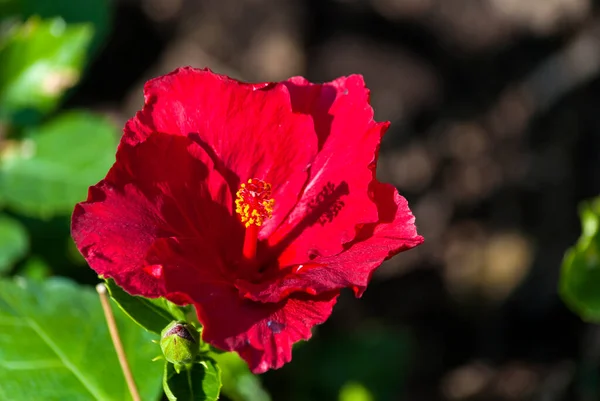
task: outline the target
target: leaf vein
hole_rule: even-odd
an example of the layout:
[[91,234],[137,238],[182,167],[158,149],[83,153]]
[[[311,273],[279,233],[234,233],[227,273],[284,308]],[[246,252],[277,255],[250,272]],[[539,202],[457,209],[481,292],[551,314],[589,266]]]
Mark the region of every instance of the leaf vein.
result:
[[[29,325],[36,333],[57,356],[66,368],[70,370],[72,373],[90,393],[95,398],[100,401],[110,399],[110,397],[106,397],[100,389],[90,383],[76,368],[42,329],[33,319],[29,317],[24,318],[28,323]],[[5,298],[5,302],[14,310],[22,316],[24,316],[15,305],[11,305]]]

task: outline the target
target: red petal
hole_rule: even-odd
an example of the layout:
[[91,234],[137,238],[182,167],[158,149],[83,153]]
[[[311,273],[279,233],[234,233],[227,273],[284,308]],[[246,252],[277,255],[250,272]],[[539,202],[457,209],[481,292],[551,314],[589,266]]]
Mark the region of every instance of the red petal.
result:
[[158,272],[146,258],[147,253],[156,239],[162,237],[201,238],[217,250],[216,245],[237,244],[240,248],[243,238],[239,224],[231,215],[231,193],[224,179],[214,169],[210,158],[199,145],[185,137],[177,137],[161,134],[153,134],[146,141],[135,146],[122,144],[119,149],[116,162],[105,179],[90,189],[87,201],[77,205],[72,218],[72,233],[76,244],[89,264],[98,274],[112,278],[128,292],[152,297],[164,295],[164,284]]
[[[146,258],[148,262],[162,266],[165,286],[165,296],[174,299],[179,299],[176,303],[191,303],[195,296],[205,296],[210,297],[213,291],[211,286],[231,286],[226,267],[222,258],[210,242],[195,238],[160,238],[155,241],[149,250]],[[183,296],[183,302],[179,298]]]
[[383,261],[400,252],[413,248],[423,242],[423,237],[417,234],[413,216],[406,201],[392,185],[374,182],[372,186],[374,199],[378,207],[380,222],[363,226],[357,235],[356,240],[346,246],[346,250],[338,255],[327,257],[318,257],[312,261],[308,260],[301,264],[289,266],[280,276],[269,282],[256,284],[241,280],[235,282],[241,294],[250,299],[263,302],[275,302],[291,294],[298,292],[317,294],[344,288],[352,288],[358,297],[364,292],[373,272]]
[[248,364],[253,373],[262,373],[270,369],[277,369],[290,361],[293,344],[301,340],[307,340],[312,336],[311,327],[322,323],[329,317],[339,294],[333,291],[317,297],[293,296],[282,302],[267,304],[240,299],[238,291],[232,287],[224,287],[211,286],[203,291],[211,291],[211,299],[204,298],[195,303],[199,318],[203,325],[203,340],[225,350],[238,352]]
[[117,161],[105,179],[117,186],[132,183],[154,202],[160,204],[161,217],[169,228],[171,236],[188,237],[200,237],[218,244],[223,243],[242,246],[243,231],[232,213],[232,193],[226,181],[216,169],[211,158],[200,145],[188,138],[159,133],[154,133],[144,142],[134,146],[122,143],[117,154]]
[[199,319],[203,326],[203,340],[217,347],[231,351],[237,351],[248,363],[254,373],[261,373],[273,368],[278,368],[291,360],[292,345],[297,341],[310,338],[312,327],[325,321],[329,316],[338,295],[337,291],[309,298],[301,294],[282,302],[265,304],[240,298],[239,292],[219,272],[219,267],[209,268],[212,263],[218,265],[220,261],[205,243],[192,240],[161,239],[157,241],[148,258],[150,262],[160,264],[164,266],[167,297],[177,303],[195,303]]
[[285,217],[297,200],[300,192],[307,179],[307,169],[317,150],[317,140],[311,116],[293,113],[287,87],[282,84],[246,84],[212,72],[187,67],[178,69],[169,74],[149,81],[145,87],[145,105],[142,111],[126,124],[124,142],[135,143],[143,140],[152,132],[156,131],[176,135],[186,135],[193,138],[213,155],[218,167],[229,183],[234,192],[240,183],[250,178],[258,178],[272,184],[273,196],[276,201],[273,216],[263,227],[260,234],[261,239],[267,237]]
[[[414,217],[405,198],[400,195],[394,186],[387,184],[376,182],[373,185],[374,198],[378,206],[380,220],[377,224],[366,225],[360,230],[355,241],[338,257],[315,261],[329,266],[332,270],[338,273],[345,286],[353,288],[357,296],[361,296],[365,289],[374,271],[384,261],[399,253],[410,249],[423,243],[424,239],[417,231]],[[355,266],[353,271],[348,271],[351,266]]]
[[295,78],[287,82],[295,112],[310,114],[315,121],[315,128],[319,137],[320,149],[310,168],[310,176],[299,201],[284,224],[268,239],[270,245],[283,252],[279,259],[280,264],[303,263],[308,255],[312,257],[334,255],[342,251],[343,245],[355,239],[357,225],[377,222],[377,207],[370,198],[368,188],[374,177],[377,153],[381,137],[387,128],[389,123],[376,123],[373,119],[373,111],[369,103],[369,93],[361,76],[354,75],[321,85],[312,85],[302,78]]
[[131,293],[154,297],[160,296],[164,291],[163,283],[142,270],[145,266],[143,259],[148,249],[157,236],[167,235],[161,220],[159,207],[148,199],[139,189],[130,184],[117,188],[108,183],[103,181],[90,188],[87,201],[76,205],[72,219],[72,235],[78,248],[90,266],[101,276],[115,278],[118,284]]

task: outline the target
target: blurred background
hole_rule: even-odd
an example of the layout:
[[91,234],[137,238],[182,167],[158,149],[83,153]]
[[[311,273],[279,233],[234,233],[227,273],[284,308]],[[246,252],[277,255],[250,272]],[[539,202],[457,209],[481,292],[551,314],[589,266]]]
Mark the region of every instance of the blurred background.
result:
[[[81,75],[71,68],[44,80],[45,96],[71,87],[61,103],[62,111],[76,109],[105,116],[113,127],[121,127],[143,104],[142,88],[145,81],[184,65],[204,67],[248,81],[279,80],[302,74],[312,81],[325,81],[353,73],[363,74],[370,90],[376,118],[393,122],[382,144],[378,175],[381,180],[393,183],[409,201],[425,244],[385,263],[374,276],[372,284],[360,301],[344,293],[331,318],[317,329],[312,340],[296,347],[292,363],[261,377],[273,400],[408,401],[591,401],[600,399],[600,327],[584,323],[568,310],[556,293],[563,254],[579,237],[578,203],[600,193],[600,4],[591,0],[117,0],[105,8],[92,9],[103,1],[61,0],[62,10],[46,10],[42,0],[24,15],[61,16],[70,23],[92,20],[95,30]],[[84,188],[101,178],[114,154],[114,139],[102,142],[82,145],[105,159],[90,177],[83,175],[71,198],[59,200],[57,208],[32,206],[18,196],[19,179],[3,184],[7,217],[27,230],[28,244],[11,259],[10,272],[39,277],[62,274],[87,284],[98,281],[69,241],[69,209],[86,195]],[[5,123],[0,126],[3,153],[27,154],[28,140],[14,142],[49,117],[37,105],[38,115],[27,107],[5,109]],[[0,73],[11,70],[0,55]],[[78,17],[77,8],[85,9],[86,17]],[[0,0],[0,8],[12,0]]]

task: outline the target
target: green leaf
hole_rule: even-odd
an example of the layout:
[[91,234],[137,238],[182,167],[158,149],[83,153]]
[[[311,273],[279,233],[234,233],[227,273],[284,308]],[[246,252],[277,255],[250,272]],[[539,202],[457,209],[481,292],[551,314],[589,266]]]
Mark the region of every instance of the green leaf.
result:
[[26,230],[19,221],[2,215],[0,215],[0,274],[7,272],[11,268],[13,267],[14,263],[23,257],[27,252],[29,245],[28,235]]
[[23,265],[22,265],[17,273],[18,275],[26,278],[31,280],[42,281],[52,275],[52,270],[48,264],[42,259],[36,256],[34,256],[27,259]]
[[330,400],[339,399],[342,391],[348,391],[347,386],[355,383],[363,387],[374,400],[391,400],[403,393],[411,361],[412,337],[409,331],[397,330],[371,323],[358,327],[354,330],[346,330],[320,335],[319,341],[303,342],[301,352],[294,354],[294,362],[285,368],[295,379],[289,385],[289,401],[312,400],[315,394],[319,394],[321,399]]
[[133,296],[129,294],[116,284],[113,279],[107,279],[106,285],[112,298],[126,314],[138,324],[147,330],[160,335],[162,330],[173,321],[187,321],[186,312],[187,308],[178,306],[163,298],[147,298],[139,296]]
[[213,401],[218,400],[221,386],[220,370],[214,360],[207,358],[193,364],[191,369],[182,371],[178,374],[175,370],[173,364],[165,362],[163,381],[163,389],[169,401]]
[[110,30],[111,10],[110,11],[111,0],[54,0],[50,1],[46,0],[0,0],[0,18],[13,16],[23,19],[23,20],[35,15],[45,18],[50,18],[61,17],[68,23],[92,23],[95,33],[92,47],[96,48],[106,37]]
[[[131,400],[108,330],[98,296],[93,290],[81,287],[64,279],[51,279],[43,283],[18,279],[14,280],[0,280],[0,371],[0,399],[13,401],[56,400],[85,401],[89,400],[108,401]],[[158,352],[157,346],[150,341],[156,338],[135,325],[117,309],[114,308],[120,335],[142,400],[156,400],[160,392],[161,365],[150,361]]]
[[559,291],[565,303],[585,320],[598,323],[600,319],[600,197],[591,202],[583,204],[580,213],[582,225],[582,233],[577,243],[567,251],[563,260]]
[[0,192],[6,205],[12,209],[29,216],[45,218],[58,214],[69,215],[76,203],[85,199],[88,187],[94,184],[104,176],[113,162],[116,145],[116,128],[105,119],[89,113],[75,111],[63,114],[38,128],[29,130],[25,139],[6,149],[0,157]]
[[211,356],[217,363],[221,370],[222,382],[222,391],[227,397],[233,401],[270,401],[271,397],[264,389],[258,376],[252,374],[248,367],[247,363],[242,360],[237,353],[231,352],[221,352],[219,353],[212,353]]
[[4,19],[17,13],[18,13],[19,9],[19,1],[15,0],[0,0],[0,20]]
[[351,381],[342,386],[339,396],[339,401],[375,401],[371,393],[365,386],[360,383]]
[[15,26],[9,30],[7,38],[0,42],[0,109],[0,119],[24,120],[32,120],[55,109],[64,92],[78,82],[83,68],[87,49],[91,40],[93,30],[91,26],[86,24],[68,25],[60,18],[44,21],[32,17],[24,24]]

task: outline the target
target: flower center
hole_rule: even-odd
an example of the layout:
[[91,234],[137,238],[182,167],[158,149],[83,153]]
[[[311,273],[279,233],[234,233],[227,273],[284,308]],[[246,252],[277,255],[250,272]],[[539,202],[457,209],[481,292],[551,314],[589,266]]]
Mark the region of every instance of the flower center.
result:
[[265,221],[271,217],[275,201],[271,196],[271,185],[259,179],[251,178],[246,183],[242,183],[236,194],[236,198],[235,202],[236,208],[236,212],[239,216],[246,229],[244,241],[243,254],[246,259],[251,260],[255,259],[259,228],[263,225]]
[[242,183],[236,194],[236,213],[238,213],[242,222],[247,228],[252,225],[261,226],[265,220],[271,217],[275,200],[271,198],[271,185],[259,179],[251,178],[246,183]]

